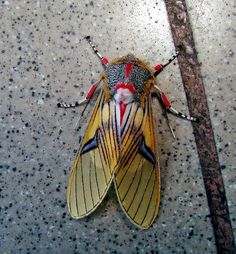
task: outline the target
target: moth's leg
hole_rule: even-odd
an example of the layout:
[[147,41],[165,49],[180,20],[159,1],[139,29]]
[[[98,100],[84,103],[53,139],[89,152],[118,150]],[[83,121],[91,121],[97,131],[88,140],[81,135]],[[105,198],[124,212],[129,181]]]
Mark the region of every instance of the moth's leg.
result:
[[[174,139],[176,138],[175,135],[174,131],[170,123],[170,121],[167,113],[168,113],[167,109],[166,108],[162,106],[163,113],[164,113],[164,117],[166,118],[167,124],[172,135]],[[162,105],[162,103],[160,104]]]
[[156,96],[158,99],[160,103],[165,119],[166,117],[167,124],[174,139],[175,137],[175,136],[173,128],[171,126],[169,118],[167,113],[168,113],[167,109],[164,105],[160,97],[160,93],[162,93],[162,91],[156,86],[154,86],[151,92],[152,96]]
[[87,36],[85,37],[87,41],[88,41],[95,53],[99,58],[104,66],[107,66],[108,62],[108,59],[102,56],[99,52],[96,47],[91,40],[90,36]]
[[57,107],[60,108],[74,108],[83,104],[87,101],[86,97],[85,99],[83,99],[80,101],[75,102],[73,103],[69,103],[61,102],[57,104]]
[[176,54],[171,57],[166,64],[160,64],[154,67],[155,71],[156,70],[154,74],[155,77],[161,73],[164,69],[166,67],[173,61],[176,59],[180,52],[181,48],[182,47],[178,46],[176,52]]
[[100,78],[100,80],[90,87],[89,91],[87,93],[85,98],[77,102],[73,103],[68,103],[62,102],[57,104],[58,107],[61,108],[74,108],[79,106],[85,103],[88,103],[92,97],[99,84],[101,80]]
[[166,111],[173,114],[174,115],[183,119],[188,120],[193,122],[197,122],[200,120],[196,118],[191,116],[186,115],[178,111],[174,108],[172,106],[170,102],[164,92],[163,92],[155,85],[154,84],[153,90],[153,94],[155,94],[158,98],[163,108],[165,108]]

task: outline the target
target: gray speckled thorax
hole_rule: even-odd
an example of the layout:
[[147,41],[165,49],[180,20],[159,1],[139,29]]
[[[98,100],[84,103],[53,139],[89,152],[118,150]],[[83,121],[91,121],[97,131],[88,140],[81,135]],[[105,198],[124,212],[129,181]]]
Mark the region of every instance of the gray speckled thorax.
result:
[[[136,63],[138,63],[137,59],[135,58],[131,55],[127,55],[120,60],[125,62],[124,63],[112,64],[108,65],[106,69],[106,72],[108,80],[108,84],[110,88],[110,94],[111,98],[113,97],[116,91],[116,85],[119,83],[132,83],[136,90],[135,94],[134,95],[134,100],[139,102],[141,94],[143,93],[145,89],[145,85],[148,80],[152,78],[150,71],[141,67],[137,66]],[[131,72],[128,78],[129,79],[126,79],[125,74],[125,70],[127,61],[128,62],[132,62],[133,64]]]

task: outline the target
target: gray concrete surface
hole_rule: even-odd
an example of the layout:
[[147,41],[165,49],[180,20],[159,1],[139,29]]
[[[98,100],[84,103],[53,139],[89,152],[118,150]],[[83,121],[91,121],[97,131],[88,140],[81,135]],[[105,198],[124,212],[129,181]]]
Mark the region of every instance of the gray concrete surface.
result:
[[[65,1],[1,1],[0,10],[1,29],[0,50],[1,54],[0,69],[0,107],[1,117],[0,150],[1,214],[0,245],[2,253],[169,253],[215,253],[214,236],[197,154],[191,124],[172,117],[171,121],[178,139],[173,140],[159,109],[158,120],[158,137],[162,178],[162,198],[160,212],[153,226],[148,231],[143,231],[130,224],[118,204],[115,192],[112,187],[103,203],[95,212],[85,219],[74,220],[68,215],[65,198],[67,182],[75,151],[78,147],[80,133],[76,132],[74,128],[82,109],[68,110],[57,109],[56,105],[59,100],[72,102],[81,99],[83,94],[98,77],[102,67],[83,37],[90,33],[102,53],[109,59],[131,52],[155,65],[166,61],[173,53],[174,49],[166,12],[163,1],[85,1],[81,2]],[[235,74],[235,60],[233,39],[236,35],[231,22],[234,14],[229,10],[230,6],[213,8],[210,2],[203,2],[201,7],[192,1],[188,0],[192,24],[203,72],[221,163],[225,166],[223,170],[230,208],[235,228],[235,198],[233,194],[235,187],[234,149],[233,138],[235,118],[232,110],[234,99],[232,93]],[[186,100],[178,67],[176,63],[168,67],[159,79],[160,86],[169,96],[176,108],[187,113]],[[219,23],[223,33],[217,33],[215,22]],[[221,22],[222,14],[226,16],[225,22]],[[158,107],[157,101],[153,103],[154,107]]]
[[202,75],[205,86],[206,93],[208,97],[208,101],[215,138],[225,186],[228,203],[231,219],[234,235],[236,238],[236,197],[235,193],[236,187],[236,144],[235,139],[236,127],[235,100],[236,100],[235,93],[236,67],[235,44],[236,32],[234,28],[236,24],[236,14],[235,16],[236,5],[235,1],[200,1],[188,0],[187,2],[195,39],[198,56],[201,66]]

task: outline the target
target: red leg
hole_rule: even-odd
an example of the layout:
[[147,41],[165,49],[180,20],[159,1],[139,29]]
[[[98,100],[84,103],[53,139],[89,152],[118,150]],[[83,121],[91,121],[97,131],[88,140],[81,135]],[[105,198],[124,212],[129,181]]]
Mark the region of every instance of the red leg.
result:
[[169,112],[180,118],[195,122],[198,122],[199,120],[197,118],[183,114],[175,109],[176,108],[173,108],[169,100],[165,94],[165,93],[160,90],[157,86],[154,86],[154,95],[155,93],[158,97],[163,107]]
[[73,103],[67,103],[61,102],[63,103],[59,103],[56,105],[60,108],[73,108],[81,105],[87,102],[87,104],[92,97],[95,91],[100,83],[101,79],[100,80],[90,87],[89,91],[87,93],[85,98],[80,101]]

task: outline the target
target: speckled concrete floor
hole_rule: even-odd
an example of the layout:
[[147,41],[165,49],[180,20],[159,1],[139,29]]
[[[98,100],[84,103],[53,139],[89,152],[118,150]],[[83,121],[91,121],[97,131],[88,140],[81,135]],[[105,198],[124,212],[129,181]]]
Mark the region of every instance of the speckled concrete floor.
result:
[[235,101],[235,91],[236,69],[235,42],[236,32],[234,28],[236,24],[236,16],[235,14],[236,6],[235,2],[225,1],[199,1],[189,0],[187,2],[190,16],[195,38],[196,46],[198,50],[198,57],[201,64],[202,77],[205,85],[206,93],[208,97],[208,104],[211,116],[216,143],[227,196],[232,225],[235,239],[236,237],[236,197],[235,193],[236,187],[236,168],[235,164],[236,152],[236,145],[234,137],[236,132]]
[[[0,10],[1,18],[0,43],[1,59],[0,64],[1,82],[0,107],[1,113],[0,124],[1,128],[0,147],[1,162],[0,171],[1,183],[0,244],[2,253],[128,253],[196,253],[216,253],[213,231],[209,216],[209,211],[193,135],[191,124],[175,118],[170,118],[178,139],[173,140],[160,112],[158,123],[158,139],[162,172],[162,198],[160,212],[153,226],[148,231],[143,231],[130,224],[120,208],[113,187],[108,193],[107,197],[99,208],[87,218],[78,221],[70,218],[67,212],[65,194],[70,169],[81,133],[75,132],[74,127],[80,115],[81,108],[74,110],[62,110],[55,107],[59,100],[75,101],[81,98],[92,82],[97,79],[102,67],[84,39],[84,35],[90,34],[105,56],[110,59],[131,52],[155,65],[168,59],[174,51],[174,47],[163,1],[130,1],[126,4],[122,1],[86,1],[81,3],[70,1],[51,2],[45,1],[1,1]],[[217,7],[209,1],[198,3],[188,0],[189,10],[205,83],[220,158],[222,166],[233,224],[235,228],[235,178],[234,158],[235,148],[232,138],[235,131],[235,118],[233,114],[233,80],[235,76],[234,31],[233,26],[235,7],[219,1]],[[160,85],[180,111],[187,112],[186,100],[178,67],[176,63],[170,66],[160,77]],[[216,29],[220,27],[221,34]],[[222,23],[222,16],[226,17]]]

